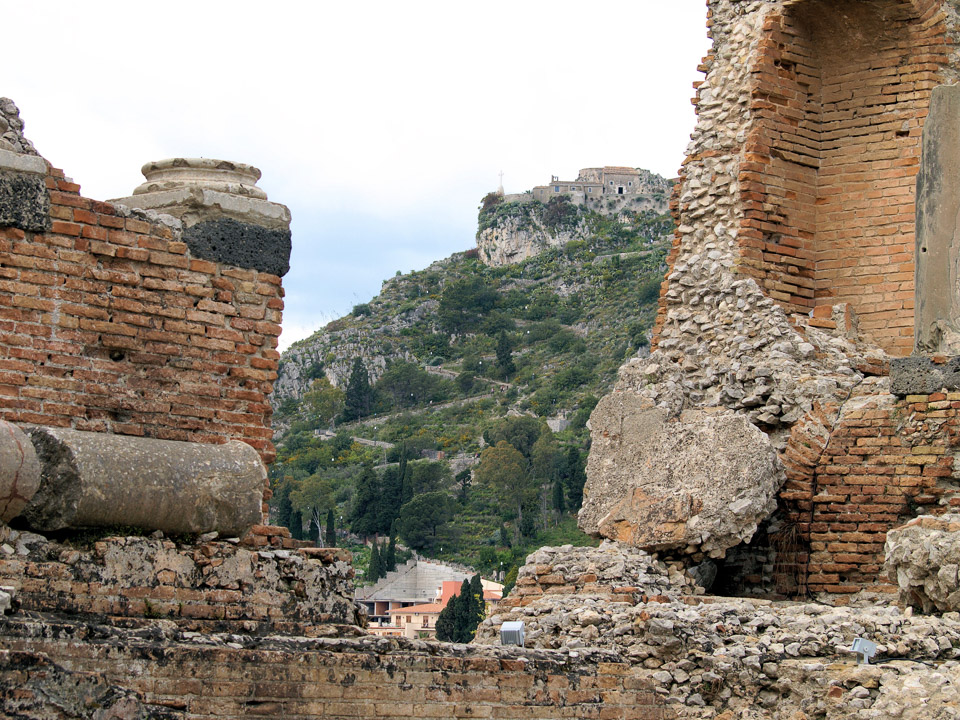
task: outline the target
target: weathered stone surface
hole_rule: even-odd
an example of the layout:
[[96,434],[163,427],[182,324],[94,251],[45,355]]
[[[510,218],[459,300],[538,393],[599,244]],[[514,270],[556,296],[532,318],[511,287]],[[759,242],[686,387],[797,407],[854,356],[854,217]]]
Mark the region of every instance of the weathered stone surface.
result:
[[79,431],[62,428],[33,427],[29,433],[42,467],[41,487],[22,514],[31,527],[42,530],[123,525],[181,533],[201,533],[215,530],[224,535],[239,535],[261,520],[261,499],[267,472],[255,449],[239,441],[216,445],[162,440]]
[[931,394],[942,390],[953,391],[960,390],[960,357],[944,358],[945,362],[936,362],[934,358],[922,356],[912,356],[906,358],[892,359],[890,365],[891,393],[898,396]]
[[[258,634],[285,632],[298,635],[313,633],[312,627],[323,625],[359,625],[363,620],[353,600],[353,570],[349,552],[334,548],[283,548],[268,544],[256,547],[228,541],[210,540],[206,534],[190,541],[175,542],[161,537],[105,537],[88,548],[50,540],[32,532],[18,531],[0,524],[0,592],[12,593],[20,610],[55,612],[84,616],[103,614],[133,618],[162,617],[192,631],[230,630]],[[53,588],[44,578],[55,578],[58,584]]]
[[40,484],[40,466],[32,444],[26,434],[13,424],[0,420],[0,521],[6,522],[17,516],[35,494]]
[[710,414],[699,411],[688,411],[672,420],[666,411],[631,393],[615,392],[601,400],[591,417],[592,447],[587,466],[587,482],[578,524],[585,531],[651,550],[673,549],[692,553],[703,552],[712,557],[722,557],[727,549],[751,538],[760,522],[768,517],[775,508],[775,494],[784,481],[784,470],[766,435],[750,423],[746,417],[730,413]]
[[109,684],[100,673],[70,671],[53,662],[44,654],[0,649],[0,677],[6,682],[0,682],[0,709],[4,717],[22,720],[72,720],[78,718],[88,718],[92,720],[175,720],[183,717],[183,713],[164,707],[144,704],[138,693]]
[[924,612],[954,612],[960,609],[960,514],[949,514],[942,516],[921,516],[903,526],[889,531],[885,547],[885,569],[891,580],[898,585],[900,602],[920,609]]
[[[960,688],[960,616],[928,617],[895,607],[836,607],[813,603],[774,602],[757,599],[691,596],[682,593],[686,581],[668,583],[665,593],[636,600],[616,598],[598,590],[598,585],[616,586],[636,583],[651,588],[667,580],[658,570],[664,563],[647,558],[639,581],[637,563],[645,555],[611,542],[597,548],[545,548],[529,557],[518,578],[532,578],[548,570],[570,575],[595,566],[603,578],[565,594],[518,595],[527,586],[519,584],[479,627],[476,644],[496,645],[502,622],[523,621],[527,648],[576,652],[611,651],[636,667],[642,666],[671,705],[676,718],[731,720],[846,720],[897,717],[951,717],[913,712],[926,707],[934,711],[937,701],[952,701]],[[863,637],[879,646],[874,665],[858,665],[850,648],[855,637]],[[890,658],[911,658],[909,662],[898,663]],[[919,662],[937,664],[935,671]]]
[[921,163],[917,179],[915,342],[917,352],[960,354],[960,243],[958,221],[960,214],[960,184],[956,181],[960,174],[960,86],[939,86],[933,90],[928,114],[924,124]]
[[24,136],[24,123],[20,116],[19,109],[11,99],[6,97],[0,97],[0,148],[12,151],[20,155],[34,156],[43,163],[31,141]]
[[24,230],[40,232],[50,228],[50,196],[44,178],[46,163],[40,158],[28,155],[20,155],[12,151],[0,148],[0,226],[11,226]]
[[188,245],[192,254],[198,257],[220,263],[259,270],[281,276],[288,272],[291,249],[291,232],[287,229],[270,229],[228,218],[202,222],[187,228],[183,234],[183,239]]

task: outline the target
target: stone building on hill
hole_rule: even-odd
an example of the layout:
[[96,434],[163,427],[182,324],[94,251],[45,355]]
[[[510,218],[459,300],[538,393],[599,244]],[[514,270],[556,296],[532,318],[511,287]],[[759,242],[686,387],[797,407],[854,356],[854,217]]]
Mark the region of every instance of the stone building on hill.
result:
[[560,180],[558,176],[552,176],[550,184],[533,187],[531,191],[533,198],[541,202],[547,202],[554,196],[565,195],[574,203],[583,204],[588,200],[604,195],[635,195],[650,191],[653,177],[648,171],[630,167],[607,166],[599,168],[587,168],[581,169],[576,180]]

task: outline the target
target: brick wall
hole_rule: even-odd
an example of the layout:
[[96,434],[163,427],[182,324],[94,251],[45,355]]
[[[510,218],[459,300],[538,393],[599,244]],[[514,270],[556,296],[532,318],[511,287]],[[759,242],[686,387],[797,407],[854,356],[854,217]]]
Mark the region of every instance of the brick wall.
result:
[[49,232],[33,232],[11,227],[0,228],[0,417],[9,421],[69,427],[85,430],[211,443],[240,439],[255,447],[267,463],[273,460],[268,397],[276,376],[283,290],[279,276],[195,258],[169,227],[119,215],[111,205],[82,197],[76,184],[65,180],[61,171],[51,170],[46,179],[51,203]]
[[[218,717],[271,718],[493,718],[521,720],[567,718],[634,720],[663,720],[676,717],[645,675],[648,671],[612,660],[612,653],[587,660],[584,653],[472,647],[465,657],[458,646],[419,643],[419,648],[398,639],[332,640],[293,638],[260,641],[256,648],[182,642],[152,643],[127,632],[100,628],[95,639],[84,625],[6,620],[3,629],[5,649],[14,652],[44,653],[69,670],[101,674],[113,685],[139,692],[147,703],[181,713],[180,717],[194,719]],[[0,690],[32,680],[27,672],[0,662]],[[245,640],[234,636],[235,645]]]
[[740,235],[744,273],[757,279],[766,292],[789,311],[806,312],[817,305],[851,303],[861,320],[861,331],[893,355],[907,355],[913,347],[915,182],[919,164],[921,134],[931,92],[948,60],[944,15],[934,0],[862,2],[810,0],[789,5],[764,19],[760,57],[753,70],[751,112],[757,120],[745,144],[740,177],[744,214]]
[[896,397],[881,394],[865,397],[844,408],[839,417],[837,407],[820,408],[804,422],[795,426],[783,457],[789,479],[780,496],[790,522],[795,524],[802,542],[797,555],[783,560],[803,567],[796,575],[805,581],[810,592],[855,593],[862,590],[892,592],[896,589],[881,575],[886,531],[920,514],[939,514],[960,505],[960,484],[952,477],[955,454],[960,446],[960,392]]

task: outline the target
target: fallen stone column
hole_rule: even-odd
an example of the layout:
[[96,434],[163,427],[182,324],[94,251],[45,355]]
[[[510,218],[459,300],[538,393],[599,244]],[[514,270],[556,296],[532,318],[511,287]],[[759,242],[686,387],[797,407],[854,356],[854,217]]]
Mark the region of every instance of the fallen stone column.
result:
[[22,514],[29,525],[38,530],[124,525],[173,533],[200,533],[217,530],[222,535],[240,535],[261,520],[261,500],[267,472],[256,450],[240,441],[217,445],[162,440],[35,426],[28,432],[42,467],[40,488]]
[[0,521],[7,522],[19,514],[35,494],[40,484],[40,466],[32,444],[26,434],[18,427],[0,419]]

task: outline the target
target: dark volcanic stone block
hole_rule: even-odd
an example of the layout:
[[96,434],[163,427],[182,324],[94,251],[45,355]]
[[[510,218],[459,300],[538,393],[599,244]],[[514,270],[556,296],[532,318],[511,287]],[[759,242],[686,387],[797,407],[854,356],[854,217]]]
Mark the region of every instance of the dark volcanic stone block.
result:
[[291,249],[291,232],[287,229],[270,229],[228,218],[201,222],[184,230],[183,237],[193,255],[207,260],[270,273],[281,276],[288,272]]
[[891,364],[891,393],[899,396],[929,394],[943,390],[952,391],[960,390],[960,356],[953,357],[944,363],[935,363],[931,357],[912,356],[905,358],[892,359]]
[[6,171],[0,171],[0,227],[15,227],[25,231],[41,232],[50,229],[50,196],[45,184],[44,177],[32,174]]

